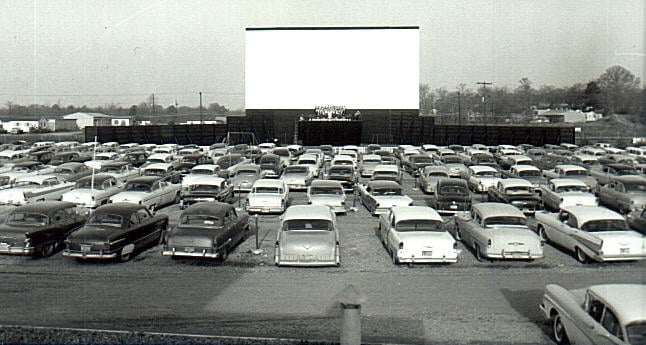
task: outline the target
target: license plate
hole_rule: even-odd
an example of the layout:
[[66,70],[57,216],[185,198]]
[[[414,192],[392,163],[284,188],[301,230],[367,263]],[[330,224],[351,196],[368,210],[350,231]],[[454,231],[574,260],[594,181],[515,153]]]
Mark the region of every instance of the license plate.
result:
[[269,213],[270,211],[270,209],[268,208],[263,208],[262,207],[261,212],[265,213]]
[[630,252],[630,248],[620,248],[620,253],[623,254],[629,254]]
[[85,253],[89,253],[91,250],[91,245],[81,245],[81,252]]
[[185,252],[190,253],[194,252],[194,247],[185,247]]
[[450,209],[453,210],[457,210],[458,206],[456,205],[450,205]]
[[313,255],[304,255],[302,256],[301,257],[301,261],[313,261],[315,260],[315,256]]
[[432,256],[433,252],[431,251],[422,251],[422,256]]

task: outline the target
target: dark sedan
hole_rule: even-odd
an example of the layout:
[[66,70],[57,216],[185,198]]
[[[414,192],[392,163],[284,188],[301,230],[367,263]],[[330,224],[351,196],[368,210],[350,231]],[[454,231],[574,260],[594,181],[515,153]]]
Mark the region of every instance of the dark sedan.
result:
[[466,181],[462,179],[452,178],[443,178],[438,181],[432,200],[431,198],[430,206],[435,209],[438,213],[448,215],[455,214],[460,211],[467,211],[471,209],[472,201],[472,197]]
[[120,261],[127,261],[138,251],[161,243],[169,223],[168,215],[160,214],[153,214],[143,205],[128,203],[114,203],[98,207],[92,214],[84,227],[70,234],[65,242],[67,246],[62,255],[79,259],[116,259]]
[[9,254],[47,257],[55,253],[57,249],[61,248],[64,240],[68,234],[82,226],[88,218],[88,213],[78,208],[74,203],[58,201],[44,201],[17,207],[8,215],[5,223],[0,226],[0,254]]
[[237,210],[230,204],[218,202],[202,202],[190,206],[181,213],[178,226],[168,233],[161,255],[175,257],[193,257],[218,259],[224,262],[232,249],[246,238],[249,232],[248,217],[247,213]]
[[402,160],[402,165],[405,171],[412,175],[412,176],[416,177],[420,175],[420,169],[424,169],[425,167],[430,165],[434,165],[434,163],[430,156],[423,154],[416,154],[408,157]]

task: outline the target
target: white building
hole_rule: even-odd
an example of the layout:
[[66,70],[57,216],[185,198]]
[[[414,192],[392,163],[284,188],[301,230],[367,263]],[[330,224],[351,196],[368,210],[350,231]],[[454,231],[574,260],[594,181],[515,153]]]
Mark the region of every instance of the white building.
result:
[[77,125],[79,129],[83,129],[87,126],[111,126],[111,116],[99,113],[92,113],[78,112],[62,116],[65,119],[72,119],[76,120]]
[[8,132],[14,132],[18,130],[25,133],[30,132],[30,130],[39,128],[39,120],[12,120],[8,121],[0,122],[2,128]]
[[129,118],[112,118],[111,121],[111,125],[114,126],[130,126],[131,124],[131,119]]

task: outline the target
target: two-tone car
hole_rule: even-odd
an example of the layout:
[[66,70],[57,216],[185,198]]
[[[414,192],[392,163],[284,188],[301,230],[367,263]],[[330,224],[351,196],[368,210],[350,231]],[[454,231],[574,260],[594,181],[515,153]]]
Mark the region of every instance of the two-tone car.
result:
[[589,187],[582,181],[577,179],[561,178],[551,180],[545,185],[540,185],[540,192],[544,208],[547,210],[558,210],[567,206],[594,206],[598,205],[598,201],[594,194],[591,193]]
[[247,196],[247,200],[245,204],[245,208],[248,213],[283,213],[288,205],[289,197],[289,186],[281,179],[260,179],[255,182]]
[[537,193],[532,183],[524,179],[516,178],[501,179],[494,187],[490,187],[487,192],[487,201],[506,203],[516,207],[527,215],[533,215],[536,210],[542,209],[542,203],[541,198]]
[[635,175],[615,176],[608,184],[600,188],[598,198],[600,204],[623,214],[627,214],[636,210],[646,208],[646,177]]
[[45,201],[16,207],[8,215],[6,220],[0,227],[0,254],[5,254],[46,257],[50,256],[63,246],[63,241],[68,234],[82,226],[88,218],[88,213],[78,208],[72,203],[57,201]]
[[473,165],[468,168],[465,178],[467,182],[469,187],[473,192],[480,193],[485,193],[489,187],[494,186],[501,180],[501,176],[499,172],[494,168],[490,166],[478,165]]
[[283,154],[283,157],[277,154],[269,153],[265,154],[259,158],[259,164],[261,169],[264,173],[264,178],[279,178],[281,175],[285,167],[290,164],[291,154],[289,150],[285,148],[277,148],[272,151]]
[[173,257],[185,257],[218,259],[222,261],[226,260],[230,252],[249,235],[249,229],[248,214],[236,209],[231,204],[214,201],[194,204],[185,209],[180,215],[178,225],[169,231],[165,238],[161,255]]
[[169,219],[167,214],[153,214],[144,205],[128,203],[113,203],[100,206],[92,213],[83,227],[71,233],[64,242],[66,247],[63,251],[63,256],[84,260],[85,259],[128,261],[135,255],[142,250],[162,243],[164,235],[168,230]]
[[191,184],[193,179],[198,179],[204,176],[219,176],[219,172],[220,168],[218,165],[212,164],[202,164],[196,166],[191,169],[190,173],[182,178],[182,187],[185,187]]
[[353,192],[357,179],[354,168],[350,165],[331,165],[328,171],[325,175],[327,180],[338,181],[341,183],[345,192]]
[[437,183],[439,179],[444,178],[449,178],[449,171],[447,167],[442,165],[431,165],[423,168],[419,175],[419,186],[422,191],[429,194],[433,194],[436,188]]
[[412,206],[414,200],[405,194],[402,187],[398,182],[384,180],[382,181],[370,181],[366,184],[359,184],[358,186],[359,198],[361,202],[372,215],[379,215],[388,212],[391,207],[400,206]]
[[55,167],[53,171],[50,174],[58,177],[66,181],[71,182],[75,182],[84,177],[89,176],[92,172],[86,165],[80,162],[66,162],[68,163],[63,163]]
[[391,208],[388,213],[380,215],[379,219],[378,236],[389,254],[394,264],[405,263],[412,265],[416,263],[457,263],[460,251],[454,238],[447,230],[441,216],[434,209],[424,206],[402,206]]
[[130,203],[142,205],[152,211],[154,211],[164,205],[179,203],[181,196],[181,185],[170,183],[160,176],[142,176],[129,180],[125,185],[123,191],[110,197],[110,202],[115,203]]
[[73,188],[74,183],[64,181],[57,177],[52,175],[28,175],[19,177],[15,180],[13,188],[5,189],[0,190],[0,204],[14,205],[18,206],[37,201],[54,200],[60,200],[62,195]]
[[274,251],[274,261],[277,266],[340,266],[341,258],[339,239],[339,230],[335,214],[329,207],[321,205],[295,205],[287,208],[282,218],[277,233]]
[[61,198],[64,201],[70,202],[82,207],[91,208],[95,208],[101,205],[108,203],[111,197],[123,190],[123,186],[114,176],[107,174],[97,174],[93,176],[87,176],[76,182],[73,189],[64,193]]
[[235,192],[249,192],[256,180],[262,178],[264,174],[261,170],[261,166],[256,164],[241,164],[232,169],[230,178],[229,179],[230,184],[233,186]]
[[539,236],[527,226],[527,217],[517,208],[508,204],[489,202],[473,204],[470,212],[457,213],[455,217],[455,236],[474,251],[476,257],[480,262],[484,259],[516,259],[529,260],[540,259],[544,257],[543,242]]
[[141,175],[140,169],[133,166],[130,162],[124,161],[118,161],[116,162],[107,163],[102,165],[98,172],[99,173],[109,174],[116,178],[120,183],[125,183],[129,180],[133,178],[137,177]]
[[374,154],[366,154],[362,156],[361,162],[359,166],[359,172],[360,176],[365,177],[372,177],[375,167],[382,164],[381,156]]
[[234,194],[233,186],[227,181],[229,180],[213,175],[197,175],[186,183],[182,183],[182,187],[180,195],[180,209],[184,209],[190,205],[201,202],[207,202],[218,201],[227,203],[232,201]]
[[330,180],[314,180],[308,188],[307,195],[308,204],[317,205],[322,205],[330,207],[335,213],[346,213],[346,208],[345,204],[346,200],[346,196],[344,188],[340,181]]
[[142,176],[157,176],[163,178],[164,180],[174,184],[177,184],[181,182],[182,177],[181,173],[177,170],[173,164],[169,163],[151,163],[141,168],[140,171]]
[[568,206],[555,213],[540,212],[536,213],[537,229],[539,235],[544,241],[548,241],[574,254],[577,260],[583,263],[591,261],[603,262],[610,261],[627,261],[640,260],[646,258],[646,240],[643,235],[630,229],[626,221],[622,215],[616,212],[600,206]]
[[595,345],[618,344],[644,344],[644,330],[646,323],[646,284],[605,284],[593,285],[586,288],[569,290],[557,284],[548,284],[539,307],[544,314],[544,318],[551,326],[553,337],[557,344],[584,344]]

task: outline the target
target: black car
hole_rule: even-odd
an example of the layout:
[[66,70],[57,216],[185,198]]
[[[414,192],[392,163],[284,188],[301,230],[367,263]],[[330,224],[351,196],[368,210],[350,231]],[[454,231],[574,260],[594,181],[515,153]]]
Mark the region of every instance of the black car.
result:
[[411,155],[406,158],[402,160],[402,165],[405,171],[415,177],[419,176],[420,170],[430,165],[434,165],[434,163],[430,156],[423,154],[414,154],[416,155]]
[[55,153],[51,160],[49,162],[50,165],[58,165],[69,162],[83,162],[87,161],[91,159],[91,155],[86,154],[82,155],[76,151],[63,151]]
[[132,152],[128,152],[124,155],[123,160],[124,161],[129,163],[133,166],[136,167],[140,167],[144,164],[145,164],[149,155],[147,152],[143,151],[136,151]]
[[73,182],[77,181],[83,177],[91,175],[92,172],[90,168],[83,163],[79,162],[69,162],[57,165],[52,174],[66,181]]
[[198,153],[194,153],[190,154],[182,155],[181,162],[177,170],[183,175],[189,174],[192,168],[198,165],[205,164],[206,162],[206,158],[204,154]]
[[85,226],[71,233],[65,241],[66,247],[63,252],[64,256],[80,259],[94,259],[127,261],[139,251],[161,243],[168,227],[169,221],[168,215],[158,213],[154,215],[143,205],[128,203],[113,203],[100,206],[92,213]]
[[266,172],[263,178],[277,178],[282,175],[283,170],[285,166],[284,162],[281,159],[279,155],[273,154],[264,154],[260,159],[259,163],[261,170]]
[[54,156],[54,152],[45,149],[45,150],[36,151],[29,154],[28,159],[29,160],[37,161],[46,164],[50,163]]
[[7,254],[48,257],[55,253],[61,247],[68,234],[82,226],[88,218],[88,213],[78,208],[74,203],[59,201],[43,201],[17,207],[8,214],[5,224],[0,225],[0,254]]
[[334,165],[329,168],[327,175],[327,180],[333,180],[340,181],[343,187],[344,191],[348,192],[352,192],[357,181],[357,177],[352,166],[346,165]]
[[175,257],[189,257],[218,259],[224,261],[235,246],[244,241],[249,233],[248,214],[244,212],[237,210],[230,204],[217,202],[202,202],[189,207],[180,214],[178,226],[170,231],[166,237],[161,255]]
[[430,202],[430,206],[436,210],[439,214],[454,214],[460,211],[467,211],[471,209],[472,201],[472,197],[466,181],[462,179],[454,178],[443,178],[438,181],[433,197]]

